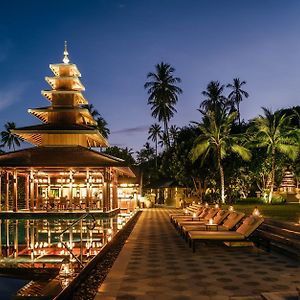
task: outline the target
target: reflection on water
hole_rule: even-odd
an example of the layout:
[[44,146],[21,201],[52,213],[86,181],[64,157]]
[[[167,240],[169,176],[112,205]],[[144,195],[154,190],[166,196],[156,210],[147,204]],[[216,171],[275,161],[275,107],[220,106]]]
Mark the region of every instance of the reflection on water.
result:
[[[128,215],[120,215],[116,217],[104,219],[95,219],[87,218],[80,220],[12,220],[0,220],[1,227],[0,232],[0,266],[4,264],[22,262],[39,263],[43,262],[46,266],[49,264],[55,264],[60,261],[66,256],[70,256],[70,251],[84,263],[91,257],[97,255],[104,245],[111,240],[115,233],[124,226],[129,217]],[[69,258],[74,260],[74,257]]]
[[[101,250],[126,223],[131,216],[127,214],[121,214],[112,218],[98,219],[94,219],[90,217],[74,220],[68,220],[64,219],[56,220],[43,220],[39,219],[23,220],[16,220],[10,219],[0,220],[0,268],[1,276],[11,276],[30,279],[42,278],[42,276],[49,277],[63,273],[64,269],[71,268],[77,271],[90,261],[94,256],[98,254]],[[68,285],[71,279],[66,276],[62,276],[62,288]],[[4,279],[0,277],[0,286]]]

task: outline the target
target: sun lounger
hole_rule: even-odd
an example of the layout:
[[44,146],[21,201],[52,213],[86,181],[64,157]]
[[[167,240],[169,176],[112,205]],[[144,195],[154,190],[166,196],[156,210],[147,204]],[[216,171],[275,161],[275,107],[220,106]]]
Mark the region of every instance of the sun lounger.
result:
[[196,213],[186,216],[181,216],[173,217],[172,221],[176,227],[180,219],[181,221],[185,220],[189,221],[194,220],[198,220],[202,219],[209,213],[212,208],[206,207],[202,207],[204,208],[198,209],[200,210]]
[[209,225],[207,222],[206,224],[200,223],[186,223],[182,224],[181,231],[183,236],[187,239],[187,235],[189,231],[197,231],[211,230],[226,231],[233,230],[241,221],[244,218],[245,214],[241,212],[233,212],[225,211],[229,214],[226,215],[223,220],[220,217],[218,222],[217,216],[215,220],[214,218],[213,224]]
[[240,225],[236,231],[189,231],[188,234],[189,244],[192,248],[195,253],[195,247],[196,241],[220,241],[224,242],[237,241],[243,241],[247,239],[260,225],[264,221],[263,218],[252,215],[244,219],[243,223]]
[[194,217],[192,216],[196,216],[198,219],[202,213],[203,213],[205,209],[208,209],[204,207],[200,207],[199,209],[198,207],[198,210],[192,213],[190,211],[187,215],[186,213],[179,215],[172,215],[170,218],[171,222],[174,224],[176,224],[179,219],[188,219],[190,220]]
[[[209,222],[209,220],[214,218],[218,213],[222,211],[223,210],[221,210],[217,208],[211,208],[208,213],[204,216],[204,218],[199,217],[195,218],[195,220],[178,219],[177,224],[177,228],[180,230],[183,225],[186,224],[205,224]],[[226,213],[225,212],[225,211],[222,212]]]

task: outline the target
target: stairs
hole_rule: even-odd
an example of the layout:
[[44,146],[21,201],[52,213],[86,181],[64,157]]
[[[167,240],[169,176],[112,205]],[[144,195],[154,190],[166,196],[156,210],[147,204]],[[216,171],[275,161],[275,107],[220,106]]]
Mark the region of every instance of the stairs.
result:
[[258,246],[263,246],[269,251],[277,251],[284,255],[287,255],[293,259],[300,260],[300,227],[299,225],[267,219],[255,232],[254,236],[254,240]]

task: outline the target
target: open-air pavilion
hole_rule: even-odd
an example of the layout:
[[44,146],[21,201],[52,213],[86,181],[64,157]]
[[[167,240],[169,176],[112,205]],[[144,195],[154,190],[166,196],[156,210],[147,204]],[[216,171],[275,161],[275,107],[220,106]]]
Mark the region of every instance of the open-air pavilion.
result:
[[84,210],[93,210],[109,211],[118,207],[118,175],[125,175],[131,177],[135,176],[129,167],[120,159],[92,149],[105,147],[109,146],[108,142],[98,130],[96,121],[87,106],[88,102],[82,94],[84,87],[79,79],[81,75],[76,65],[69,62],[67,49],[65,44],[63,63],[49,65],[55,76],[45,78],[52,90],[43,90],[42,95],[52,104],[48,107],[29,109],[28,112],[38,118],[43,124],[15,129],[12,133],[35,146],[35,147],[3,154],[0,158],[1,183],[0,185],[2,198],[0,208],[4,211],[17,211],[21,209],[33,211]]

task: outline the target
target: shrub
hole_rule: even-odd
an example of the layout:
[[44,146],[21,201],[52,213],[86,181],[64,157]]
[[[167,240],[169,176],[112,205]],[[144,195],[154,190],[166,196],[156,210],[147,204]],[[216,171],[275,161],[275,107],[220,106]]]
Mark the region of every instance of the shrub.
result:
[[243,198],[235,199],[234,203],[237,204],[262,204],[266,203],[266,200],[263,198],[251,197],[247,197],[249,198]]
[[277,196],[273,196],[271,202],[271,204],[276,205],[278,205],[286,203],[286,199],[283,197],[279,195],[275,195]]

